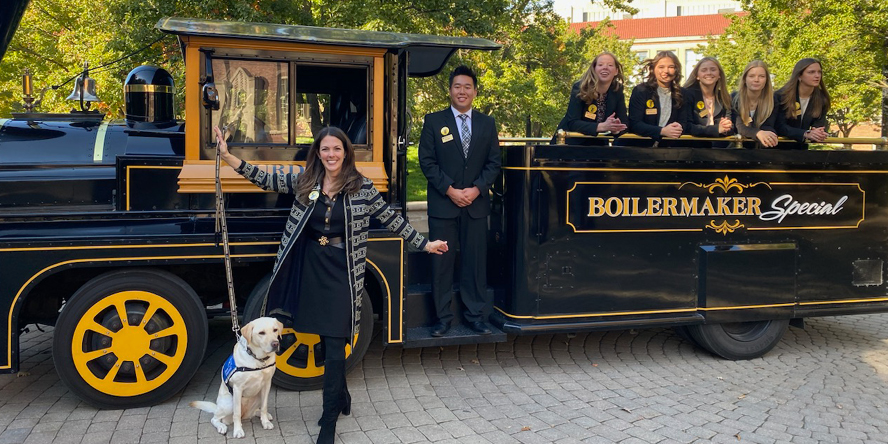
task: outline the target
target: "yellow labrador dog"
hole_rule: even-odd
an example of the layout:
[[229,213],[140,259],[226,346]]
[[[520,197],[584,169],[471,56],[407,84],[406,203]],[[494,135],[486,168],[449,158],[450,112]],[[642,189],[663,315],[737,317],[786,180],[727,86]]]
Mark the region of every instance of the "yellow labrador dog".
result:
[[244,438],[244,431],[242,427],[242,419],[248,419],[259,415],[263,428],[267,430],[273,429],[272,416],[268,414],[268,399],[273,375],[275,371],[275,352],[280,348],[280,338],[283,328],[282,322],[270,317],[261,317],[245,325],[241,330],[242,336],[235,345],[233,352],[223,367],[221,384],[216,402],[194,401],[188,405],[215,414],[211,421],[221,435],[228,431],[228,425],[233,423],[233,438]]

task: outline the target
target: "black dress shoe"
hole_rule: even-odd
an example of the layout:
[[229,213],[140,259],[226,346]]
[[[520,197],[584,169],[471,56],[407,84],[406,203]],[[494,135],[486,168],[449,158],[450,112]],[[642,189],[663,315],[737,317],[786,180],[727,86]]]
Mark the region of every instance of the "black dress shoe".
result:
[[439,322],[432,326],[430,332],[431,336],[436,337],[441,337],[449,331],[451,325]]
[[476,321],[468,324],[471,330],[481,335],[488,335],[492,333],[485,323],[481,321]]

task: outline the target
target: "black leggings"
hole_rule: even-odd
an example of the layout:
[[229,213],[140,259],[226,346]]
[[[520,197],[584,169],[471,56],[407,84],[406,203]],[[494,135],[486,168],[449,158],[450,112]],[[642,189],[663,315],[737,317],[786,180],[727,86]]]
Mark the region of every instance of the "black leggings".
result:
[[345,347],[346,341],[344,337],[337,337],[321,336],[325,349],[325,360],[345,360]]

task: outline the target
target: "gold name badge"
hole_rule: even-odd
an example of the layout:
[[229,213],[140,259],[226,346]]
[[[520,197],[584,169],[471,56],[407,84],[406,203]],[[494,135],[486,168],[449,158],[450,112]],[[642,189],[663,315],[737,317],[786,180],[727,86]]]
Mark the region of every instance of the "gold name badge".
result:
[[646,115],[654,115],[658,114],[658,110],[656,109],[646,109]]
[[702,110],[704,111],[700,111],[699,114],[700,117],[703,118],[707,117],[709,115],[709,111],[707,110]]
[[445,143],[453,140],[453,135],[451,134],[449,134],[442,137],[442,143]]

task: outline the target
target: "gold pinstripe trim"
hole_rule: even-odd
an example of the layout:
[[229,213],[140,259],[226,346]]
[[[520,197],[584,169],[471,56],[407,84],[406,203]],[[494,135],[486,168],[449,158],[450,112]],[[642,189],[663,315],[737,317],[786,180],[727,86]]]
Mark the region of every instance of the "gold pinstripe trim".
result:
[[867,303],[888,302],[888,297],[879,297],[877,298],[853,299],[844,299],[825,301],[796,302],[792,303],[736,306],[687,308],[677,309],[655,310],[649,310],[618,312],[608,312],[562,315],[545,315],[541,316],[527,315],[514,315],[506,312],[502,309],[498,307],[493,307],[498,311],[509,318],[520,319],[545,320],[550,319],[569,319],[586,317],[605,316],[616,316],[673,313],[684,313],[700,311],[711,311],[738,310],[756,308],[790,307],[797,306],[822,305],[834,305],[854,303]]
[[[16,294],[11,304],[8,316],[7,347],[7,360],[8,364],[4,366],[0,366],[0,369],[4,369],[11,368],[12,356],[12,318],[15,311],[15,307],[24,289],[40,275],[52,269],[65,265],[77,263],[102,262],[137,261],[159,260],[182,259],[221,259],[225,256],[220,254],[218,255],[173,256],[124,257],[102,258],[76,259],[59,262],[46,267],[35,274],[22,285]],[[275,257],[277,254],[252,254],[230,255],[233,258],[260,257]]]
[[[126,245],[108,245],[86,246],[45,247],[2,248],[0,248],[0,252],[44,251],[73,250],[81,250],[88,249],[92,250],[107,249],[120,249],[125,248],[129,249],[142,248],[168,248],[191,247],[214,247],[218,244],[212,243],[195,243],[193,244],[148,244]],[[247,246],[270,245],[277,245],[281,242],[233,242],[229,245]]]
[[813,174],[888,174],[888,170],[841,170],[837,171],[829,170],[777,170],[755,169],[680,169],[658,168],[631,168],[575,167],[502,167],[501,169],[507,170],[530,171],[602,171],[637,172],[703,172],[726,173],[790,173]]
[[888,297],[882,297],[878,298],[856,299],[852,299],[829,301],[821,301],[799,302],[798,305],[803,306],[815,305],[832,304],[864,303],[869,302],[888,302]]
[[[400,241],[399,262],[401,284],[399,290],[399,311],[396,316],[399,321],[400,326],[399,330],[400,334],[396,341],[392,336],[392,314],[389,310],[388,323],[388,343],[403,343],[403,316],[404,294],[404,287],[403,283],[404,275],[404,239],[400,237],[393,238],[368,238],[367,242],[374,241],[391,241],[396,240]],[[378,266],[368,259],[366,261],[374,267],[382,278],[386,287],[387,295],[387,303],[390,299],[392,294],[390,285],[385,275]]]
[[131,85],[124,85],[125,93],[157,93],[174,94],[174,87],[167,85],[154,85],[136,84]]

